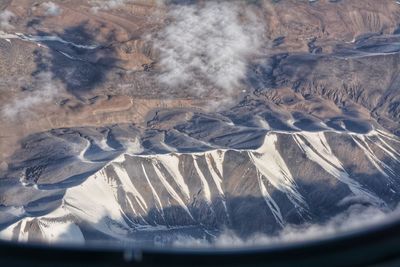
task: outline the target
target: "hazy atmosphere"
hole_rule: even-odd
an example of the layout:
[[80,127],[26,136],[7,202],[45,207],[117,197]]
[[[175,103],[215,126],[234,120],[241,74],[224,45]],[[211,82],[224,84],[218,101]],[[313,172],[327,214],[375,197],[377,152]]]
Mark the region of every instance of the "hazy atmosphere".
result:
[[0,188],[0,239],[28,243],[163,247],[178,247],[182,248],[271,246],[282,243],[331,238],[398,218],[400,195],[400,56],[400,4],[391,0],[297,1],[293,0],[227,1],[156,0],[64,1],[0,0]]

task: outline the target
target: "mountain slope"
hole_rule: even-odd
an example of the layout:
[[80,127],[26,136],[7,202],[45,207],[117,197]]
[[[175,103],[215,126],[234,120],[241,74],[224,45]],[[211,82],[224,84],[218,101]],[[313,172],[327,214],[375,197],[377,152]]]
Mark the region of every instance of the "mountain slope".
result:
[[[394,207],[399,199],[400,182],[397,173],[400,167],[399,139],[378,129],[365,134],[330,131],[265,132],[261,146],[255,150],[235,149],[216,149],[193,153],[171,152],[160,154],[144,154],[140,144],[130,144],[111,160],[102,163],[103,167],[86,155],[91,148],[86,146],[76,158],[90,166],[95,166],[99,169],[86,178],[76,181],[77,175],[53,183],[41,182],[40,178],[26,189],[53,195],[57,192],[58,197],[42,197],[49,203],[53,201],[59,203],[49,209],[35,210],[35,203],[31,202],[21,206],[8,207],[10,217],[2,219],[3,225],[9,225],[2,232],[2,237],[23,241],[42,240],[51,241],[58,238],[63,241],[94,242],[99,235],[107,238],[142,243],[149,242],[149,236],[168,234],[175,229],[184,229],[182,233],[195,236],[202,235],[211,238],[227,227],[243,237],[259,232],[270,234],[275,233],[288,224],[301,224],[307,222],[323,222],[357,203],[389,210]],[[59,195],[59,190],[65,190],[63,195]],[[112,153],[111,148],[102,151]],[[35,212],[41,215],[32,217]],[[33,202],[39,203],[41,199]]]

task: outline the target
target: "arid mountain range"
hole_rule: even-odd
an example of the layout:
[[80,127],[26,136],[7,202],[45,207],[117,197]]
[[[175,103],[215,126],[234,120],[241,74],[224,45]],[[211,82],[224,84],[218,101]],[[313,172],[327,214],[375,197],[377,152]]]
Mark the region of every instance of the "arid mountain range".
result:
[[370,213],[389,214],[396,211],[400,198],[400,4],[391,0],[339,0],[297,1],[293,0],[235,1],[141,1],[137,0],[91,1],[57,1],[7,0],[0,4],[0,237],[8,240],[82,243],[109,242],[120,244],[168,245],[178,243],[181,238],[214,242],[227,231],[245,239],[259,235],[276,237],[295,226],[325,225],[337,218],[356,220]]

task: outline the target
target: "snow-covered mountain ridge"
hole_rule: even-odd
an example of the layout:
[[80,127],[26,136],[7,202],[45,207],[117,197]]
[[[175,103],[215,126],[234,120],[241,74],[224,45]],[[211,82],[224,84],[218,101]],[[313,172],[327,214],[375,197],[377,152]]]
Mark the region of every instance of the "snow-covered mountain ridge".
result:
[[[173,151],[160,154],[143,154],[143,148],[139,142],[126,143],[126,147],[107,162],[90,159],[89,152],[93,148],[88,145],[76,156],[78,160],[98,169],[79,182],[68,179],[53,183],[31,183],[21,179],[23,187],[50,195],[42,198],[52,205],[39,206],[40,199],[21,206],[3,207],[3,214],[9,214],[8,218],[2,217],[2,224],[6,226],[1,232],[2,238],[24,241],[31,240],[90,242],[104,235],[113,240],[137,242],[152,242],[150,237],[161,233],[170,234],[173,229],[180,229],[190,235],[212,238],[225,228],[229,228],[244,236],[260,232],[271,234],[280,230],[288,224],[299,224],[307,222],[320,222],[330,218],[355,203],[391,210],[399,199],[400,185],[397,173],[400,168],[400,140],[395,136],[380,130],[373,130],[365,134],[329,131],[307,132],[267,132],[260,147],[252,150],[240,149],[216,149],[189,153]],[[111,146],[103,146],[103,152],[113,153]],[[355,165],[363,167],[363,172],[358,171]]]

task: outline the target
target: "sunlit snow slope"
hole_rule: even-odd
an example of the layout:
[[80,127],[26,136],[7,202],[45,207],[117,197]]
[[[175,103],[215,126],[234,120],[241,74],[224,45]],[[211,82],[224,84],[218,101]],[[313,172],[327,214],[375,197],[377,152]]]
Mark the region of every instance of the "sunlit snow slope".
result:
[[[83,175],[75,174],[55,182],[28,181],[27,177],[21,180],[21,192],[26,191],[28,195],[37,192],[41,197],[20,206],[15,204],[2,207],[1,238],[23,241],[34,240],[77,242],[93,242],[97,240],[117,240],[125,242],[152,243],[160,236],[173,235],[176,231],[192,236],[212,238],[225,228],[231,229],[243,237],[258,232],[271,234],[278,231],[288,224],[300,224],[306,222],[322,222],[356,203],[370,205],[389,210],[399,201],[400,178],[397,174],[400,169],[400,141],[397,137],[380,130],[373,130],[365,134],[327,130],[318,132],[298,131],[294,132],[272,131],[263,133],[260,147],[253,149],[211,149],[199,152],[177,152],[176,148],[169,152],[154,154],[144,153],[143,144],[136,139],[125,141],[124,146],[113,148],[110,141],[85,141],[80,152],[74,158],[89,167],[90,171],[83,171]],[[93,155],[103,154],[104,159],[94,159]],[[96,149],[97,153],[91,155],[90,151]]]

